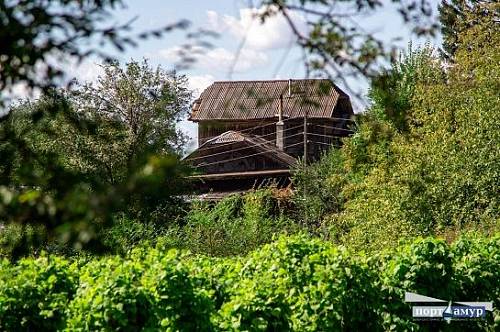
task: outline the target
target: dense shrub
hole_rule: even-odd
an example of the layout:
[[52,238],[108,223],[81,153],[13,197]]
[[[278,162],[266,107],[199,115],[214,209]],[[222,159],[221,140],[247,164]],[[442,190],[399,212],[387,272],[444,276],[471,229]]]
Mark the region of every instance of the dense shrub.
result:
[[98,234],[102,239],[103,244],[107,246],[110,252],[116,254],[125,254],[134,247],[147,242],[154,245],[158,237],[166,231],[166,227],[162,227],[153,223],[146,223],[131,219],[124,215],[117,215],[114,219],[113,226],[104,229]]
[[58,257],[49,256],[36,259],[30,258],[23,259],[15,265],[11,265],[5,262],[0,263],[0,330],[5,331],[52,331],[63,328],[65,324],[67,304],[72,300],[78,285],[78,266]]
[[[272,241],[278,234],[295,234],[300,227],[285,215],[280,202],[270,189],[253,191],[243,195],[231,195],[217,203],[197,201],[191,203],[190,209],[184,217],[173,220],[168,219],[156,220],[152,218],[142,221],[123,213],[114,214],[111,226],[97,228],[96,237],[109,254],[125,255],[132,249],[139,246],[152,246],[159,245],[166,249],[177,248],[214,256],[228,256],[244,254],[264,244]],[[0,258],[15,260],[21,257],[38,254],[42,250],[54,254],[73,256],[86,252],[56,241],[48,241],[47,235],[42,226],[8,224],[0,229]]]
[[[305,240],[305,237],[296,237],[268,245],[248,256],[238,273],[238,282],[234,284],[230,299],[222,306],[221,314],[223,318],[222,330],[232,327],[241,330],[286,330],[307,331],[330,330],[355,330],[376,326],[377,317],[376,310],[377,292],[374,285],[376,275],[368,270],[362,259],[350,257],[346,251],[317,240]],[[351,300],[354,298],[364,299],[358,302]]]
[[161,247],[132,250],[127,257],[114,256],[73,263],[54,257],[21,260],[17,265],[3,261],[0,265],[0,329],[49,331],[66,329],[71,330],[129,330],[207,331],[218,330],[284,331],[397,330],[494,330],[500,327],[499,309],[492,314],[488,312],[486,319],[464,322],[416,322],[411,317],[411,305],[404,302],[404,292],[409,291],[453,301],[494,301],[494,307],[500,306],[500,235],[490,239],[470,237],[461,239],[449,246],[445,241],[430,238],[418,240],[383,253],[368,257],[361,254],[352,255],[346,249],[318,240],[311,240],[304,236],[284,237],[244,257],[226,258],[213,258],[182,253],[176,250],[165,250]]
[[187,224],[181,228],[180,232],[183,240],[182,247],[198,253],[220,256],[227,256],[247,253],[261,245],[272,241],[275,235],[280,234],[294,232],[295,228],[292,222],[283,215],[278,206],[277,201],[270,190],[259,190],[242,195],[232,195],[215,204],[204,202],[195,202],[186,217]]
[[46,237],[46,233],[43,226],[37,225],[34,226],[30,225],[10,224],[4,225],[0,223],[0,259],[3,258],[15,260],[25,255],[35,254],[38,251],[45,246],[47,238]]
[[81,270],[80,285],[75,300],[70,303],[68,314],[68,329],[73,330],[113,330],[134,331],[143,329],[190,330],[210,330],[209,316],[211,303],[203,290],[195,288],[185,263],[181,262],[182,256],[174,250],[164,254],[157,250],[152,250],[146,254],[134,251],[127,261],[117,257],[107,258],[89,263]]

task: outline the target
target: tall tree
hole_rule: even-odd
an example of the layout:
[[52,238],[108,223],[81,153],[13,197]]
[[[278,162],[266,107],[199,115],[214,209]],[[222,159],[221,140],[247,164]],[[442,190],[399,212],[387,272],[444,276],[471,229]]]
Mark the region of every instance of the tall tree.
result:
[[411,117],[410,113],[412,98],[414,97],[417,83],[427,82],[430,84],[443,78],[444,74],[440,67],[439,61],[434,54],[435,50],[428,45],[415,50],[410,44],[407,52],[401,55],[398,61],[394,62],[389,70],[384,70],[372,80],[368,95],[371,102],[369,112],[381,120],[388,121],[400,132],[407,132],[409,128]]
[[98,78],[97,83],[89,83],[82,86],[72,95],[78,112],[87,113],[103,116],[119,122],[126,128],[129,138],[122,143],[127,144],[127,167],[133,167],[135,163],[140,162],[139,158],[147,153],[158,153],[162,154],[173,153],[178,154],[182,152],[186,138],[175,125],[188,113],[191,99],[191,92],[187,86],[187,78],[174,72],[167,72],[160,67],[153,68],[146,59],[141,62],[131,61],[122,68],[117,62],[103,65],[104,74]]
[[489,14],[480,18],[476,24],[458,35],[458,48],[455,54],[455,65],[449,69],[445,80],[430,82],[417,82],[411,105],[412,121],[407,135],[395,135],[390,144],[392,155],[391,160],[377,165],[353,191],[358,193],[345,206],[345,210],[335,217],[336,224],[348,226],[349,230],[344,240],[360,248],[390,246],[398,242],[401,238],[418,235],[440,234],[451,239],[461,232],[469,230],[487,233],[498,232],[500,225],[500,200],[499,196],[500,162],[500,101],[498,93],[500,89],[500,26],[495,15],[500,7],[498,2],[487,6]]
[[[100,177],[89,176],[88,168],[77,165],[79,161],[89,159],[61,153],[56,147],[60,139],[74,133],[83,134],[73,137],[89,138],[92,133],[91,121],[74,112],[70,103],[52,89],[59,84],[64,72],[57,63],[58,59],[75,58],[80,61],[91,55],[107,61],[113,60],[111,55],[102,51],[110,45],[119,51],[136,44],[137,40],[152,37],[159,37],[175,28],[186,28],[188,21],[180,21],[155,30],[142,32],[133,36],[130,32],[131,22],[120,25],[109,23],[115,9],[123,3],[119,0],[50,0],[0,0],[0,223],[5,226],[13,223],[23,226],[34,224],[45,226],[49,238],[55,237],[72,244],[98,249],[98,245],[93,246],[97,227],[108,225],[113,211],[128,206],[132,192],[146,197],[151,201],[159,197],[169,197],[167,190],[179,188],[169,182],[178,180],[180,176],[176,158],[172,156],[151,157],[131,171],[129,175],[111,186],[102,182]],[[18,84],[40,89],[48,95],[35,107],[34,111],[22,117],[27,125],[22,128],[16,125],[16,116],[5,107],[11,104],[9,93]],[[48,149],[37,141],[38,137],[47,138]],[[56,130],[61,122],[68,132]],[[25,238],[21,243],[28,243]],[[162,195],[155,195],[161,191]]]
[[[163,213],[160,217],[170,214],[179,203],[176,197],[186,189],[183,179],[185,174],[175,154],[155,154],[148,151],[136,152],[138,161],[132,167],[128,167],[127,160],[129,149],[130,133],[123,123],[99,113],[77,112],[66,96],[55,91],[34,102],[24,103],[12,110],[6,119],[0,123],[0,134],[4,134],[10,139],[0,142],[0,152],[2,159],[0,166],[0,224],[20,229],[21,236],[12,252],[25,253],[33,244],[26,236],[37,239],[29,235],[31,229],[43,230],[45,241],[71,244],[93,250],[105,249],[97,236],[101,229],[112,225],[114,215],[118,212],[139,216],[146,222],[154,210],[160,207]],[[4,162],[4,157],[11,162]],[[32,228],[33,224],[41,227]]]

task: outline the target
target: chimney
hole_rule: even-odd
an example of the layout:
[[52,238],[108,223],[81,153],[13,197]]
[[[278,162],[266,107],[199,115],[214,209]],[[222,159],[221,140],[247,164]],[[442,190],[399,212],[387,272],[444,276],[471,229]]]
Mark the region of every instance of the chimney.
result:
[[278,121],[276,124],[276,145],[278,149],[283,150],[284,150],[284,132],[283,111],[283,95],[280,95],[279,99],[278,112]]

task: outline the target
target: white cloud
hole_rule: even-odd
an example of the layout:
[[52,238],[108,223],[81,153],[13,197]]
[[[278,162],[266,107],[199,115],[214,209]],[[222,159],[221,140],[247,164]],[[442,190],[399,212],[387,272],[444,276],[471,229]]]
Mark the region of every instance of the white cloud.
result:
[[[208,28],[222,34],[228,32],[235,37],[242,39],[245,38],[245,44],[249,49],[262,50],[276,49],[288,47],[295,39],[295,36],[286,19],[278,13],[268,17],[262,24],[261,19],[255,16],[266,10],[264,6],[260,8],[248,8],[240,9],[239,17],[227,15],[220,15],[214,11],[207,11],[207,22]],[[305,18],[299,14],[291,11],[289,14],[298,31],[303,34],[307,34],[308,28]]]
[[[183,64],[183,60],[188,59],[194,61],[190,68],[201,69],[213,73],[221,73],[231,71],[242,73],[270,64],[268,51],[292,46],[296,37],[285,18],[275,10],[271,8],[275,12],[262,23],[258,15],[263,13],[268,7],[240,9],[238,16],[222,15],[214,11],[207,11],[207,19],[206,28],[219,33],[227,39],[232,39],[235,44],[244,42],[242,49],[238,52],[222,47],[218,47],[210,49],[195,46],[188,49],[176,46],[165,49],[159,51],[159,55],[170,62]],[[299,32],[307,35],[308,27],[305,18],[298,13],[290,12],[289,14]]]
[[197,98],[203,91],[206,88],[215,81],[215,78],[211,75],[194,75],[188,77],[188,83],[189,87],[194,93],[194,97]]
[[213,72],[228,72],[231,68],[236,72],[244,72],[267,64],[269,60],[267,55],[263,52],[254,50],[252,49],[244,48],[237,54],[221,47],[211,49],[207,49],[199,47],[194,47],[189,50],[183,50],[183,48],[179,46],[176,46],[158,51],[161,57],[173,63],[179,63],[182,59],[182,54],[189,53],[188,55],[195,61],[193,67],[202,69]]
[[76,78],[80,82],[95,82],[99,76],[103,74],[104,72],[103,68],[96,62],[94,62],[89,60],[85,60],[80,63],[73,62],[68,63],[66,71],[68,74],[69,78]]

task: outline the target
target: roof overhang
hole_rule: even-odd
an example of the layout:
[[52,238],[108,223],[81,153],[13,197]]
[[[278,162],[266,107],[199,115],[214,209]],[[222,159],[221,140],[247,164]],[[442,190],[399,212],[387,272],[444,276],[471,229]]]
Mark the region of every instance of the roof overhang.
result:
[[208,174],[192,175],[188,177],[189,179],[208,180],[215,180],[238,179],[249,178],[262,177],[285,176],[291,175],[290,169],[277,169],[275,170],[249,171],[245,172],[236,172],[224,173]]

